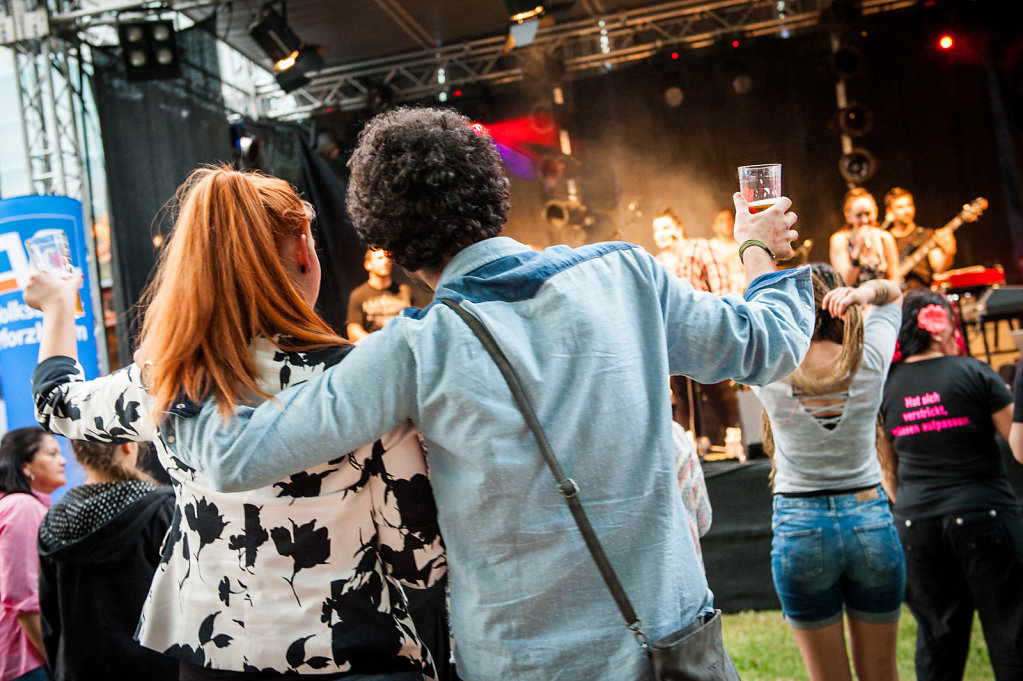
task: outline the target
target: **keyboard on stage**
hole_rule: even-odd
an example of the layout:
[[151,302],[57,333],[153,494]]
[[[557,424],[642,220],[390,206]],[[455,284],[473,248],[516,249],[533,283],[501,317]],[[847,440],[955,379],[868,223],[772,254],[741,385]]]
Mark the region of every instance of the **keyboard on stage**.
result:
[[1005,283],[1004,269],[1000,266],[991,267],[973,266],[940,273],[933,276],[933,287],[947,292],[951,290],[976,288],[996,285]]
[[982,293],[977,302],[977,318],[983,341],[987,362],[991,364],[991,349],[989,345],[985,325],[990,322],[995,322],[995,344],[997,345],[998,333],[997,322],[1004,320],[1009,320],[1010,330],[1019,328],[1018,321],[1023,318],[1023,286],[993,286]]
[[995,286],[985,291],[979,298],[977,308],[978,315],[981,320],[989,320],[995,317],[1005,318],[1015,316],[1023,316],[1023,286]]

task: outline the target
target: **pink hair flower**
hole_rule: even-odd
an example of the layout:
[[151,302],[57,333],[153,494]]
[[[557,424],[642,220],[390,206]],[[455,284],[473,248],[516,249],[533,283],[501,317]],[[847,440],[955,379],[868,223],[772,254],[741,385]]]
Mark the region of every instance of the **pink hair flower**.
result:
[[896,340],[895,348],[892,359],[892,363],[897,363],[901,362],[902,358],[902,354],[900,344],[898,340]]
[[942,332],[947,327],[949,323],[947,310],[942,306],[937,304],[929,304],[921,309],[917,316],[917,321],[919,328],[935,334]]

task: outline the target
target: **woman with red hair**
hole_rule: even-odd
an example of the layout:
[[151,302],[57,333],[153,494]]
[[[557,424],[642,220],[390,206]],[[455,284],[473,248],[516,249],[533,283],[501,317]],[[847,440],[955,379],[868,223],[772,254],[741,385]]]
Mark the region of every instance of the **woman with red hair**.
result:
[[197,413],[203,400],[213,396],[226,419],[236,405],[255,405],[341,361],[351,348],[313,310],[321,279],[310,225],[314,212],[284,180],[220,167],[196,169],[178,192],[179,215],[144,301],[146,306],[137,363],[110,376],[84,383],[76,366],[72,308],[76,283],[37,273],[25,293],[26,301],[43,311],[43,338],[33,383],[40,424],[70,437],[115,442],[153,439],[175,486],[177,508],[141,618],[137,639],[144,645],[179,658],[182,679],[275,678],[283,674],[315,674],[324,679],[351,677],[408,681],[434,675],[430,655],[418,637],[400,584],[421,588],[438,582],[446,568],[419,435],[407,421],[378,441],[249,493],[217,493],[175,438],[173,422]]

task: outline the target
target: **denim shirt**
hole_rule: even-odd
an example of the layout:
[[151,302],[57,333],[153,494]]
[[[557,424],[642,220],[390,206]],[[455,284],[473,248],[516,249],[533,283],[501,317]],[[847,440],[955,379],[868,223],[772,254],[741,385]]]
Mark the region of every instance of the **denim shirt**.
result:
[[[174,418],[179,447],[216,487],[235,491],[259,486],[372,440],[408,417],[424,435],[441,528],[448,551],[452,625],[460,674],[466,679],[567,680],[577,681],[653,679],[650,663],[625,625],[498,370],[470,330],[448,307],[435,303],[422,310],[409,310],[360,343],[345,361],[318,378],[277,394],[280,403],[240,409],[226,426],[211,402],[194,418]],[[683,627],[711,606],[711,595],[687,525],[675,475],[668,373],[685,374],[708,384],[729,378],[757,385],[777,380],[794,370],[808,348],[813,319],[812,291],[807,268],[765,275],[752,282],[743,298],[695,292],[635,245],[606,242],[576,249],[553,247],[538,253],[509,238],[497,237],[464,248],[443,269],[435,296],[455,300],[484,320],[515,368],[565,472],[579,484],[581,501],[651,640]]]

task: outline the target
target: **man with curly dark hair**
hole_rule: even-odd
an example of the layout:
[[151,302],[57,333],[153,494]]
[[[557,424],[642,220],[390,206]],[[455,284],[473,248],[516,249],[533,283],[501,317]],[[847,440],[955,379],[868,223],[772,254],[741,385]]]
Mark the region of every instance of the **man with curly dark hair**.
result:
[[360,135],[360,142],[349,161],[350,175],[347,203],[348,212],[357,232],[368,245],[388,252],[393,261],[410,271],[439,270],[453,254],[472,244],[497,235],[503,230],[510,204],[507,180],[500,157],[489,138],[454,111],[434,110],[430,116],[423,115],[424,109],[400,109],[371,120]]
[[[812,286],[806,269],[776,272],[774,257],[791,257],[795,217],[786,198],[754,217],[738,193],[735,232],[750,282],[743,299],[698,292],[663,268],[641,248],[626,243],[599,243],[575,249],[557,245],[540,253],[499,234],[508,210],[507,181],[490,137],[456,112],[407,108],[387,113],[369,122],[352,157],[349,205],[355,226],[370,245],[385,249],[435,290],[435,297],[455,301],[484,321],[515,368],[562,465],[580,487],[580,498],[651,640],[682,628],[713,610],[711,594],[688,527],[675,476],[668,374],[685,374],[705,383],[732,379],[759,385],[791,374],[805,354],[813,324]],[[226,426],[211,402],[194,418],[174,418],[177,442],[197,452],[211,485],[227,490],[249,489],[329,459],[337,449],[372,441],[405,418],[417,424],[426,441],[438,511],[450,563],[451,621],[460,676],[470,680],[652,681],[651,663],[624,625],[500,372],[463,321],[445,304],[433,304],[421,310],[408,310],[360,343],[344,361],[321,376],[277,395],[280,403],[240,409]]]

